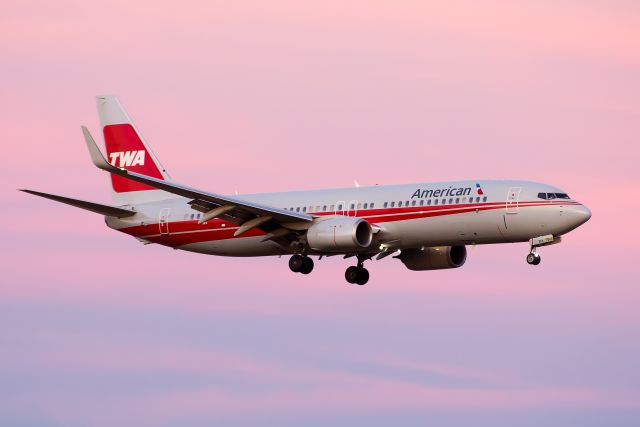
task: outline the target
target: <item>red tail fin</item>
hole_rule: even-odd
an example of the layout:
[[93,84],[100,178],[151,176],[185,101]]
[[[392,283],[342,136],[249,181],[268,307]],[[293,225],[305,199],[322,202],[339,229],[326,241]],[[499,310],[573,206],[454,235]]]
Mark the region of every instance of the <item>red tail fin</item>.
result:
[[[142,137],[115,96],[99,96],[97,100],[98,111],[103,132],[108,159],[112,165],[156,178],[161,179],[168,179],[168,175]],[[114,201],[124,204],[154,200],[171,196],[152,187],[111,174],[112,187],[114,192]]]
[[[106,148],[109,161],[112,165],[156,178],[164,179],[158,167],[154,162],[144,144],[131,124],[127,123],[125,124],[113,124],[104,126],[103,131]],[[132,181],[116,175],[111,175],[113,188],[115,192],[142,191],[153,190],[155,189],[147,185]]]

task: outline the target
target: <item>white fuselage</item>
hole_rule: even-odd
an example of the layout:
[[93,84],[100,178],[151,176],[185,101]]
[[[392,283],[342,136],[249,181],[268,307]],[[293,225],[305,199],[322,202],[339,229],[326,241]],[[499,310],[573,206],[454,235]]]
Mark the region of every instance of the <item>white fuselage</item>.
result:
[[[544,184],[526,181],[491,181],[481,180],[363,187],[321,190],[252,194],[235,196],[243,200],[260,203],[296,212],[304,212],[321,218],[338,215],[363,218],[373,226],[375,231],[371,248],[363,248],[360,252],[370,252],[382,243],[392,245],[394,249],[475,244],[523,242],[538,236],[549,235],[559,236],[572,230],[588,220],[591,215],[587,207],[569,198],[556,198],[556,194],[564,195],[563,190]],[[162,201],[135,205],[136,215],[122,219],[107,217],[108,226],[143,240],[193,252],[229,256],[252,256],[279,255],[293,252],[269,240],[263,242],[264,232],[256,228],[235,238],[233,234],[238,225],[218,218],[199,224],[200,213],[193,209],[186,198],[172,197]],[[540,193],[554,195],[546,199],[540,197]]]

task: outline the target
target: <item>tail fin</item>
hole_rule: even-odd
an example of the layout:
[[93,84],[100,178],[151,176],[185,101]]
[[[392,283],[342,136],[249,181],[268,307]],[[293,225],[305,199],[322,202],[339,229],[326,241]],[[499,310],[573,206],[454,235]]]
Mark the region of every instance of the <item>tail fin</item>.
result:
[[[169,176],[147,144],[115,96],[97,96],[97,107],[109,162],[116,167],[122,168],[159,179],[168,180]],[[146,185],[112,174],[111,177],[113,202],[119,205],[131,204],[154,201],[174,197],[173,195]]]

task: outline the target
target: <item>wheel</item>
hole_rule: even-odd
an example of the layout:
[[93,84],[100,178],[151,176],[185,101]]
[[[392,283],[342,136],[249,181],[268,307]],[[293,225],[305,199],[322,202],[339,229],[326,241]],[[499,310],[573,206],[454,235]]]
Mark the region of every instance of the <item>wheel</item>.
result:
[[351,266],[346,269],[345,274],[345,278],[348,283],[356,283],[356,282],[358,278],[358,267],[354,266]]
[[314,263],[313,261],[310,257],[306,256],[302,258],[302,264],[301,269],[298,271],[303,274],[308,274],[312,271],[314,267]]
[[289,261],[289,267],[291,271],[296,272],[296,273],[301,271],[303,264],[303,257],[301,256],[296,254],[291,257]]
[[541,259],[540,255],[532,252],[533,253],[529,253],[526,258],[527,263],[531,265],[537,265],[540,263]]
[[358,269],[356,283],[359,285],[363,285],[367,283],[369,279],[369,274],[368,270],[362,267]]

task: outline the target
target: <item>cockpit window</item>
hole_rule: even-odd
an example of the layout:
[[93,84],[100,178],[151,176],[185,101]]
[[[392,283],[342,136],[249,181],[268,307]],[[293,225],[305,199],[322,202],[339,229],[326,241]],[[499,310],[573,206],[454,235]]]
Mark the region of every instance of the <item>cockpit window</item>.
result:
[[570,199],[570,197],[565,193],[544,193],[540,192],[542,193],[538,193],[538,198],[544,199],[544,200],[565,199]]

